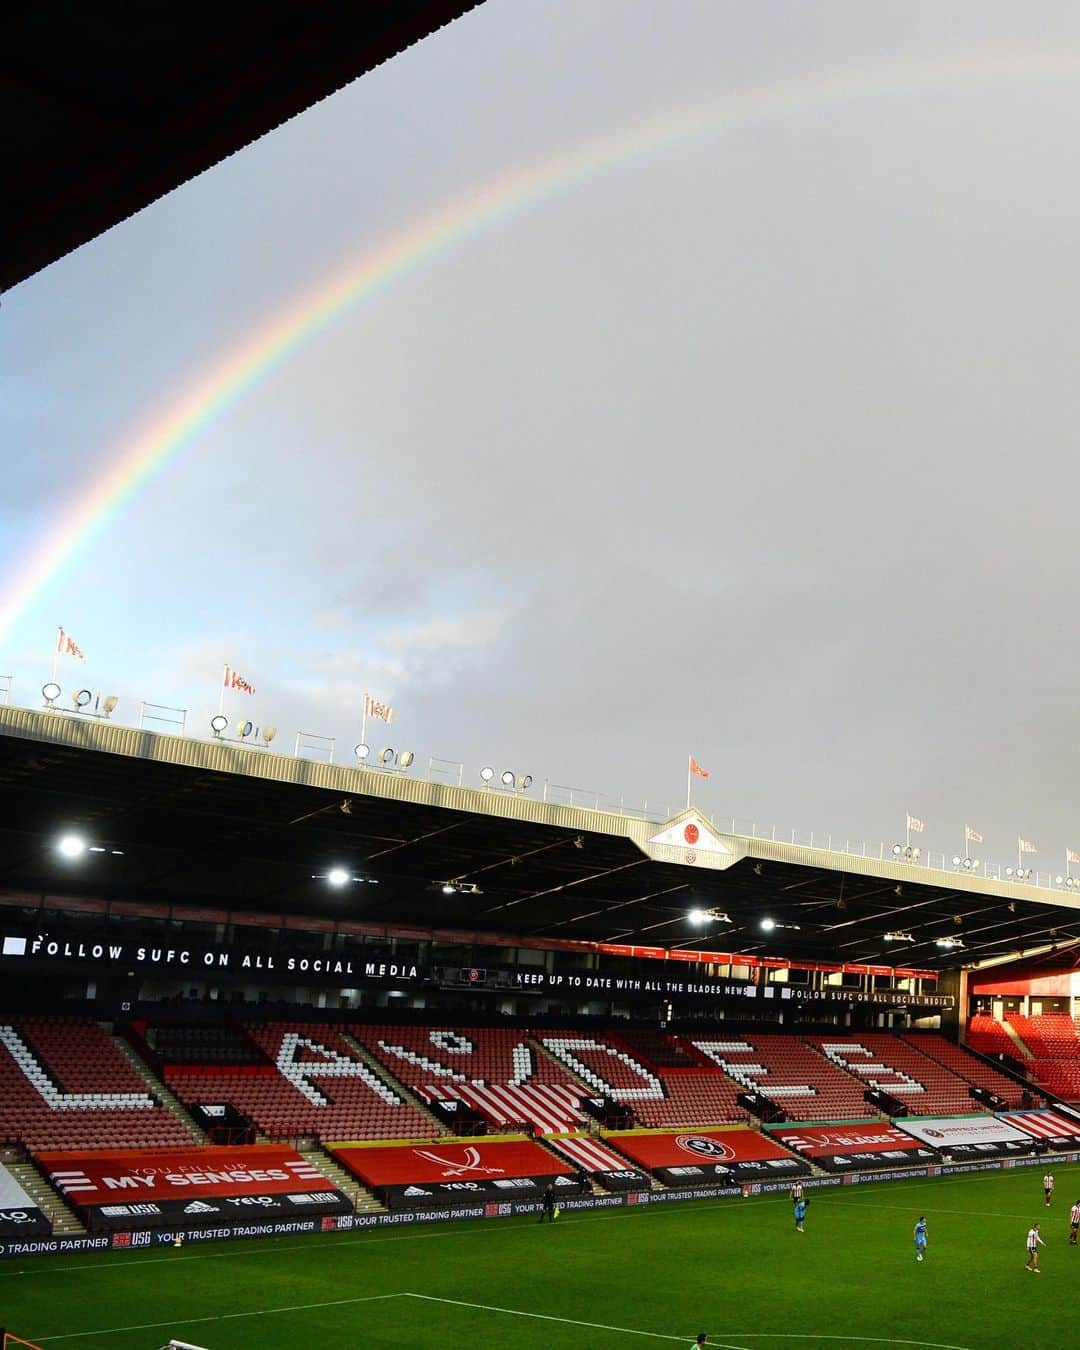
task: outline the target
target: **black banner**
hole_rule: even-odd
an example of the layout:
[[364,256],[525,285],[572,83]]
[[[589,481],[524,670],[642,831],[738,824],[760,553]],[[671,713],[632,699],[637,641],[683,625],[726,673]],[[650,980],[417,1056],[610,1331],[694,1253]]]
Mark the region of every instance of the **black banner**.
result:
[[262,1220],[276,1217],[351,1213],[352,1207],[347,1197],[338,1190],[298,1191],[289,1193],[200,1197],[190,1200],[179,1199],[146,1201],[132,1200],[122,1203],[86,1207],[82,1210],[92,1231],[141,1229],[166,1227],[180,1229]]
[[449,1205],[475,1205],[489,1201],[538,1199],[550,1182],[561,1190],[571,1187],[576,1191],[578,1182],[564,1176],[538,1175],[509,1177],[487,1177],[479,1180],[431,1181],[407,1185],[387,1185],[374,1187],[376,1195],[391,1209],[414,1208],[426,1208]]
[[589,1173],[590,1177],[606,1190],[613,1191],[638,1190],[648,1187],[649,1183],[648,1179],[642,1172],[627,1168],[610,1171],[594,1171]]
[[683,1188],[690,1186],[724,1184],[741,1187],[746,1184],[775,1180],[780,1177],[791,1178],[809,1175],[812,1169],[805,1161],[792,1157],[788,1157],[718,1163],[694,1163],[676,1166],[653,1168],[654,1173],[665,1185]]
[[52,1231],[51,1222],[39,1208],[28,1206],[18,1206],[0,1209],[0,1237],[9,1238],[50,1235]]
[[813,1162],[829,1172],[844,1173],[867,1171],[891,1167],[900,1168],[926,1165],[937,1160],[938,1155],[931,1150],[920,1147],[909,1149],[884,1150],[879,1152],[867,1151],[845,1154],[819,1154],[814,1156]]

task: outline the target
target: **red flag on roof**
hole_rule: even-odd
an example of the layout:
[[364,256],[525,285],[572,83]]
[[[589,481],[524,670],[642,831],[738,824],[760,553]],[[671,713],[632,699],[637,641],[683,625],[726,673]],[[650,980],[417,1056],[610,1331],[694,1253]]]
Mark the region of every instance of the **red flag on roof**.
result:
[[86,661],[85,654],[61,626],[58,630],[57,653],[65,655],[69,655],[82,662]]
[[907,815],[907,830],[914,832],[923,832],[925,828],[925,822],[918,818],[914,817],[909,812]]
[[983,837],[978,831],[968,825],[965,825],[965,841],[982,844],[984,842]]
[[690,773],[706,779],[710,778],[709,771],[701,766],[692,756],[690,762]]
[[254,695],[255,687],[227,664],[224,669],[223,685],[225,689],[235,690],[250,695]]

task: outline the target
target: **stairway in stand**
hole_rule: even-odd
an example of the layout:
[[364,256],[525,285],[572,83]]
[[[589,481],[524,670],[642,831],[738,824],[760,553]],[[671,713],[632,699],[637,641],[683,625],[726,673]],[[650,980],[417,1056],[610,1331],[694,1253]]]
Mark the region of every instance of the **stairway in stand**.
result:
[[66,1201],[57,1193],[31,1161],[17,1163],[5,1162],[5,1168],[41,1211],[52,1220],[54,1235],[84,1235],[86,1230]]
[[102,1028],[109,1036],[119,1051],[132,1066],[154,1096],[161,1102],[162,1106],[180,1120],[191,1135],[193,1143],[204,1145],[207,1141],[204,1134],[177,1098],[163,1082],[159,1080],[143,1062],[125,1039],[113,1033],[108,1024],[101,1023]]

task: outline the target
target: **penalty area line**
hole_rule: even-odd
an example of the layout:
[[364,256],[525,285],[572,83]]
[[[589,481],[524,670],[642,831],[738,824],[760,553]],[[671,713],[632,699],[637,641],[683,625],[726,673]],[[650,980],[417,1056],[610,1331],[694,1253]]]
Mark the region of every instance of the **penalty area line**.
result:
[[[402,1297],[453,1306],[592,1329],[597,1329],[619,1334],[687,1343],[689,1336],[654,1332],[586,1321],[495,1306],[416,1293],[406,1292]],[[719,1350],[748,1350],[748,1347],[713,1340],[712,1344]]]

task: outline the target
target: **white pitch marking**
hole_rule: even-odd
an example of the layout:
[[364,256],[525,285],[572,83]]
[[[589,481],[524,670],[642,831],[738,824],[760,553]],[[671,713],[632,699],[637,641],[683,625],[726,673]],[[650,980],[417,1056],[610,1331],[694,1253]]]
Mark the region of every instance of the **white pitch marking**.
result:
[[[654,1332],[589,1322],[568,1318],[500,1307],[409,1292],[402,1297],[538,1320],[542,1320],[592,1329],[599,1329],[623,1335],[629,1335],[687,1343],[687,1336]],[[713,1341],[718,1350],[747,1350],[747,1347],[736,1346],[729,1343]],[[951,1347],[947,1350],[962,1350]]]
[[277,1308],[231,1313],[193,1318],[181,1318],[152,1323],[116,1327],[39,1337],[40,1342],[50,1342],[85,1337],[116,1334],[138,1330],[174,1327],[185,1328],[192,1325],[230,1320],[328,1308],[332,1306],[344,1306],[374,1301],[387,1300],[405,1296],[401,1293],[384,1294]]

